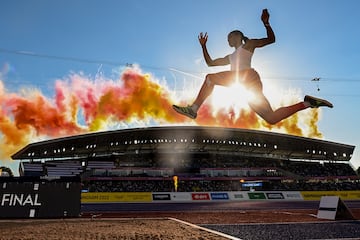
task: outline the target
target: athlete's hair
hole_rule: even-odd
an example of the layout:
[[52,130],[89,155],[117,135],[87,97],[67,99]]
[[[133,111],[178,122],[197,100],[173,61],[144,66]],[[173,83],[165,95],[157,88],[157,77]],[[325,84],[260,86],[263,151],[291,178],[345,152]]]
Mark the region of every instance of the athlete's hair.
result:
[[235,35],[240,36],[244,44],[245,43],[249,40],[249,38],[245,36],[242,32],[238,30],[233,30],[235,31],[232,31],[228,34],[230,35],[234,34]]

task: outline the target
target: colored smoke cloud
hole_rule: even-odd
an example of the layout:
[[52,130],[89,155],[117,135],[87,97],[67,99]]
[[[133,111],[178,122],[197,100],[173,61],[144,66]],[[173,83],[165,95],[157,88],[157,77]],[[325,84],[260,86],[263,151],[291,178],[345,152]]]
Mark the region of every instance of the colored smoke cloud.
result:
[[55,81],[55,95],[51,98],[47,97],[37,89],[23,89],[18,93],[7,92],[4,84],[0,80],[0,159],[10,159],[10,156],[31,142],[46,139],[60,137],[110,129],[114,126],[129,126],[139,124],[146,126],[152,125],[185,124],[268,130],[309,137],[322,137],[317,127],[317,123],[319,119],[319,111],[314,109],[308,109],[306,114],[299,113],[275,125],[269,125],[249,109],[236,109],[228,108],[215,111],[208,101],[200,108],[197,120],[192,120],[180,115],[173,111],[172,104],[186,101],[182,99],[175,99],[175,93],[159,82],[151,74],[143,74],[140,69],[128,68],[122,72],[119,80],[115,80],[99,77],[92,79],[81,74],[72,74],[68,78]]

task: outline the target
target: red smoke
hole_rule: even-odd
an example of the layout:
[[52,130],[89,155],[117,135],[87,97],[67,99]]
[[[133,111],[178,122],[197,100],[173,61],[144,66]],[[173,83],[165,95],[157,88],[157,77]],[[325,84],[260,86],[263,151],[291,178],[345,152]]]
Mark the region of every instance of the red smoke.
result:
[[[70,76],[68,80],[58,80],[55,84],[55,94],[53,98],[46,97],[40,92],[27,89],[20,93],[8,93],[0,80],[0,147],[1,157],[9,159],[11,155],[32,141],[42,139],[58,137],[108,129],[112,124],[120,123],[130,125],[140,121],[146,124],[150,122],[158,124],[189,124],[241,128],[274,130],[296,135],[312,137],[322,137],[317,127],[318,111],[311,109],[307,114],[308,118],[300,120],[297,114],[275,125],[269,125],[253,112],[247,109],[242,109],[237,115],[233,109],[214,112],[212,106],[207,103],[201,107],[196,120],[191,120],[178,114],[172,110],[172,104],[179,103],[168,89],[160,84],[149,74],[142,74],[139,70],[127,69],[122,74],[119,81],[114,81],[110,79],[101,79],[91,80],[84,76],[75,74]],[[308,126],[305,132],[300,125]]]

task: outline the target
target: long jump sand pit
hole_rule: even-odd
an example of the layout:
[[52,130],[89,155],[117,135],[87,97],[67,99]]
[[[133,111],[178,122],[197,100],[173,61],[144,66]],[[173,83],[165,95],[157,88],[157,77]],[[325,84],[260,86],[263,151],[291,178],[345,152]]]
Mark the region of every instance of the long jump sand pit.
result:
[[[294,226],[305,222],[316,224],[327,221],[315,218],[317,210],[269,210],[267,211],[258,211],[200,212],[156,212],[95,214],[97,215],[90,214],[86,215],[81,218],[59,219],[24,219],[20,220],[12,219],[6,219],[0,220],[0,240],[10,240],[26,239],[30,240],[71,239],[78,240],[82,239],[111,240],[119,239],[130,240],[168,240],[172,239],[177,240],[214,240],[237,239],[237,238],[209,230],[198,226],[199,225],[214,224],[249,224],[253,223],[260,224],[275,223],[292,223]],[[360,219],[360,209],[352,209],[355,219]],[[359,223],[355,222],[353,225],[357,227]],[[305,231],[311,231],[310,228]]]
[[227,240],[231,238],[220,235],[215,232],[171,218],[140,218],[132,219],[128,218],[112,219],[82,219],[77,219],[36,220],[18,220],[0,221],[0,240],[15,240],[19,239],[36,240],[60,239],[63,240],[67,239],[80,240],[86,239],[107,240],[113,240],[117,239],[128,240],[162,240],[166,239],[193,240]]

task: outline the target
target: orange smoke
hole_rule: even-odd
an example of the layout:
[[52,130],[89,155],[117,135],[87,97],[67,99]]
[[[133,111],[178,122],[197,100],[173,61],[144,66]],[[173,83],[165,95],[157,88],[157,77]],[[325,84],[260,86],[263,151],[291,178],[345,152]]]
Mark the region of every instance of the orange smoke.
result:
[[11,155],[32,141],[43,139],[52,138],[108,129],[115,123],[119,123],[129,125],[141,122],[145,125],[156,124],[180,124],[188,123],[200,125],[242,128],[275,130],[291,134],[312,137],[322,137],[317,128],[318,114],[317,110],[309,110],[305,117],[300,118],[297,114],[275,125],[269,125],[249,109],[242,109],[237,115],[234,109],[224,109],[216,112],[208,102],[201,107],[198,113],[198,118],[194,121],[178,114],[172,110],[172,104],[180,102],[174,99],[172,92],[160,84],[149,74],[143,74],[137,69],[127,69],[121,74],[120,81],[115,81],[103,78],[92,80],[82,75],[76,74],[72,75],[66,80],[58,80],[55,84],[55,94],[53,98],[46,97],[40,92],[36,90],[26,89],[19,93],[8,93],[0,80],[0,157],[9,159]]

